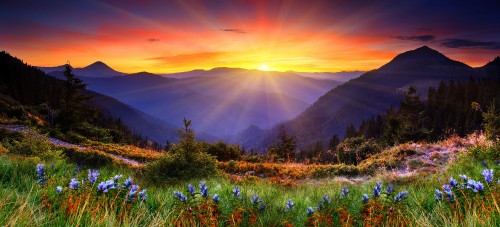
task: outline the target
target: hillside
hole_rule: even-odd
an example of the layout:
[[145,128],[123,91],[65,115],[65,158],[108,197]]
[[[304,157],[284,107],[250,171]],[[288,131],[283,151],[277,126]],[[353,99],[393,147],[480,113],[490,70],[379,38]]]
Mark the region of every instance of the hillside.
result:
[[397,106],[402,97],[402,92],[409,86],[413,84],[424,98],[430,85],[437,85],[440,81],[459,80],[466,80],[472,77],[477,77],[478,73],[474,68],[448,58],[442,54],[426,46],[400,54],[388,63],[378,69],[366,73],[361,76],[333,89],[318,99],[315,103],[294,119],[285,123],[285,127],[298,137],[301,145],[310,144],[317,141],[326,141],[335,134],[342,136],[345,132],[346,127],[353,123],[356,127],[362,120],[383,113],[392,106]]

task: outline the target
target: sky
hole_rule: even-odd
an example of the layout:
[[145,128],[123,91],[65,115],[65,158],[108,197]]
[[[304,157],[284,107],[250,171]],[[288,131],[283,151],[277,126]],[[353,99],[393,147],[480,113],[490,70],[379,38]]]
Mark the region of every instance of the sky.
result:
[[32,65],[41,66],[55,66],[64,64],[69,61],[73,67],[83,67],[97,61],[102,61],[119,71],[129,73],[144,71],[156,73],[167,73],[219,67],[233,67],[279,71],[332,72],[376,69],[389,61],[399,53],[426,45],[454,59],[475,67],[483,65],[500,55],[500,4],[499,0],[464,1],[460,0],[364,1],[349,0],[265,1],[225,1],[221,0],[203,1],[182,0],[164,1],[129,1],[125,0],[109,1],[19,1],[0,1],[0,48]]

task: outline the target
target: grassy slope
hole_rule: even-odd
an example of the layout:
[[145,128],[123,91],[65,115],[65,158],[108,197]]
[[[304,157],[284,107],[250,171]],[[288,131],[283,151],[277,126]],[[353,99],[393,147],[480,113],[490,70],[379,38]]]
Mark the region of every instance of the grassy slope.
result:
[[[408,198],[395,206],[392,222],[386,220],[385,224],[389,225],[403,221],[412,226],[450,226],[473,225],[500,226],[500,213],[495,203],[499,196],[499,190],[495,187],[480,195],[472,193],[467,190],[462,193],[468,198],[461,198],[457,191],[458,203],[436,202],[433,195],[435,189],[446,183],[449,175],[459,180],[458,174],[465,174],[484,183],[481,173],[484,168],[479,160],[485,160],[497,173],[500,169],[488,153],[495,153],[495,149],[479,148],[472,150],[475,155],[465,155],[450,165],[444,173],[415,175],[403,178],[390,175],[379,175],[366,181],[354,182],[340,178],[329,178],[318,180],[307,179],[294,186],[287,187],[254,177],[248,177],[235,182],[223,174],[206,179],[210,194],[219,194],[221,199],[219,204],[221,212],[219,220],[233,221],[242,219],[231,215],[240,206],[248,211],[251,206],[250,200],[253,195],[257,195],[266,203],[266,209],[259,213],[254,225],[260,226],[279,225],[290,223],[300,226],[306,225],[308,217],[305,211],[310,206],[316,209],[319,200],[327,194],[336,208],[343,207],[349,211],[350,217],[367,222],[376,220],[377,215],[363,216],[363,212],[384,200],[380,199],[375,203],[362,204],[360,198],[365,193],[371,196],[376,180],[383,180],[384,189],[391,183],[396,185],[395,193],[405,190],[409,191]],[[113,225],[169,225],[177,221],[188,225],[185,215],[187,211],[173,196],[174,189],[186,193],[185,185],[192,184],[197,188],[200,179],[194,179],[188,182],[179,182],[175,185],[163,186],[154,186],[141,181],[140,174],[124,165],[110,164],[100,168],[101,175],[97,182],[106,180],[117,174],[128,176],[138,176],[136,183],[148,189],[148,200],[144,203],[126,203],[123,196],[106,196],[96,193],[96,185],[87,185],[88,190],[80,189],[74,192],[67,187],[77,168],[61,156],[61,151],[56,148],[48,147],[48,151],[30,155],[22,155],[0,148],[0,211],[0,225],[60,226],[71,225]],[[43,187],[36,185],[36,163],[43,163],[47,166],[48,184]],[[244,199],[233,199],[231,195],[235,185],[241,188]],[[346,185],[350,191],[350,198],[340,200],[340,191]],[[291,198],[295,203],[295,210],[285,212],[285,202]],[[77,176],[78,179],[87,179],[87,169],[83,169]],[[55,188],[59,185],[66,186],[62,194],[57,194]],[[382,213],[389,218],[390,213]],[[49,168],[52,163],[56,168]]]

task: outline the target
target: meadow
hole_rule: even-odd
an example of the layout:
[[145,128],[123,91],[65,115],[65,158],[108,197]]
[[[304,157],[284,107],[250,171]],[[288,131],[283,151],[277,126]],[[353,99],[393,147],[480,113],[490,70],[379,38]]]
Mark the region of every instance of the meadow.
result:
[[19,147],[6,142],[4,138],[0,156],[0,224],[4,226],[159,226],[329,226],[333,225],[354,226],[500,226],[500,193],[498,177],[499,167],[495,158],[499,152],[499,146],[494,143],[487,146],[475,146],[459,154],[456,159],[435,174],[419,173],[406,176],[401,176],[388,171],[379,171],[375,174],[329,175],[319,178],[301,172],[304,167],[296,168],[296,164],[261,164],[270,169],[282,169],[287,170],[275,176],[262,176],[257,173],[238,174],[229,172],[229,166],[242,168],[254,165],[249,163],[218,164],[220,169],[212,176],[201,179],[192,179],[160,184],[154,184],[145,180],[141,169],[116,160],[99,166],[79,166],[66,156],[63,148],[48,145],[42,146],[34,140],[23,140],[25,150],[38,151],[33,153],[16,151]]

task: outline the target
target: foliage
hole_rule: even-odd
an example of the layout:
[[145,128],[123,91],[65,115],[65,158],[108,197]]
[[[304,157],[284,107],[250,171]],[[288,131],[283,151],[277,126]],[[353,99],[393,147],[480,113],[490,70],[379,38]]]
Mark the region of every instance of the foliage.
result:
[[219,141],[215,143],[201,143],[201,145],[205,151],[206,152],[211,155],[217,158],[218,161],[220,161],[239,160],[242,156],[242,152],[239,146],[227,144],[221,141]]
[[361,137],[357,137],[353,138],[348,138],[344,140],[338,145],[336,153],[337,158],[339,163],[350,164],[356,165],[365,159],[376,153],[380,152],[381,150],[373,139],[366,140]]
[[292,161],[295,157],[295,150],[297,147],[297,140],[296,136],[287,134],[286,130],[282,124],[278,135],[278,143],[272,145],[269,151],[270,155],[276,156],[276,160],[272,161],[279,162],[288,162]]
[[181,179],[186,179],[209,176],[216,172],[216,161],[214,157],[203,150],[202,144],[195,141],[194,129],[189,128],[191,121],[184,119],[184,129],[179,130],[180,138],[179,144],[173,145],[169,152],[162,155],[156,160],[146,165],[144,172],[147,179],[153,182],[160,183],[164,183],[168,181],[175,181]]
[[483,126],[488,139],[495,140],[499,137],[500,123],[500,113],[498,113],[495,107],[495,102],[491,102],[491,103],[487,111],[483,112],[479,103],[475,102],[472,103],[472,108],[478,111],[481,111],[483,119]]

